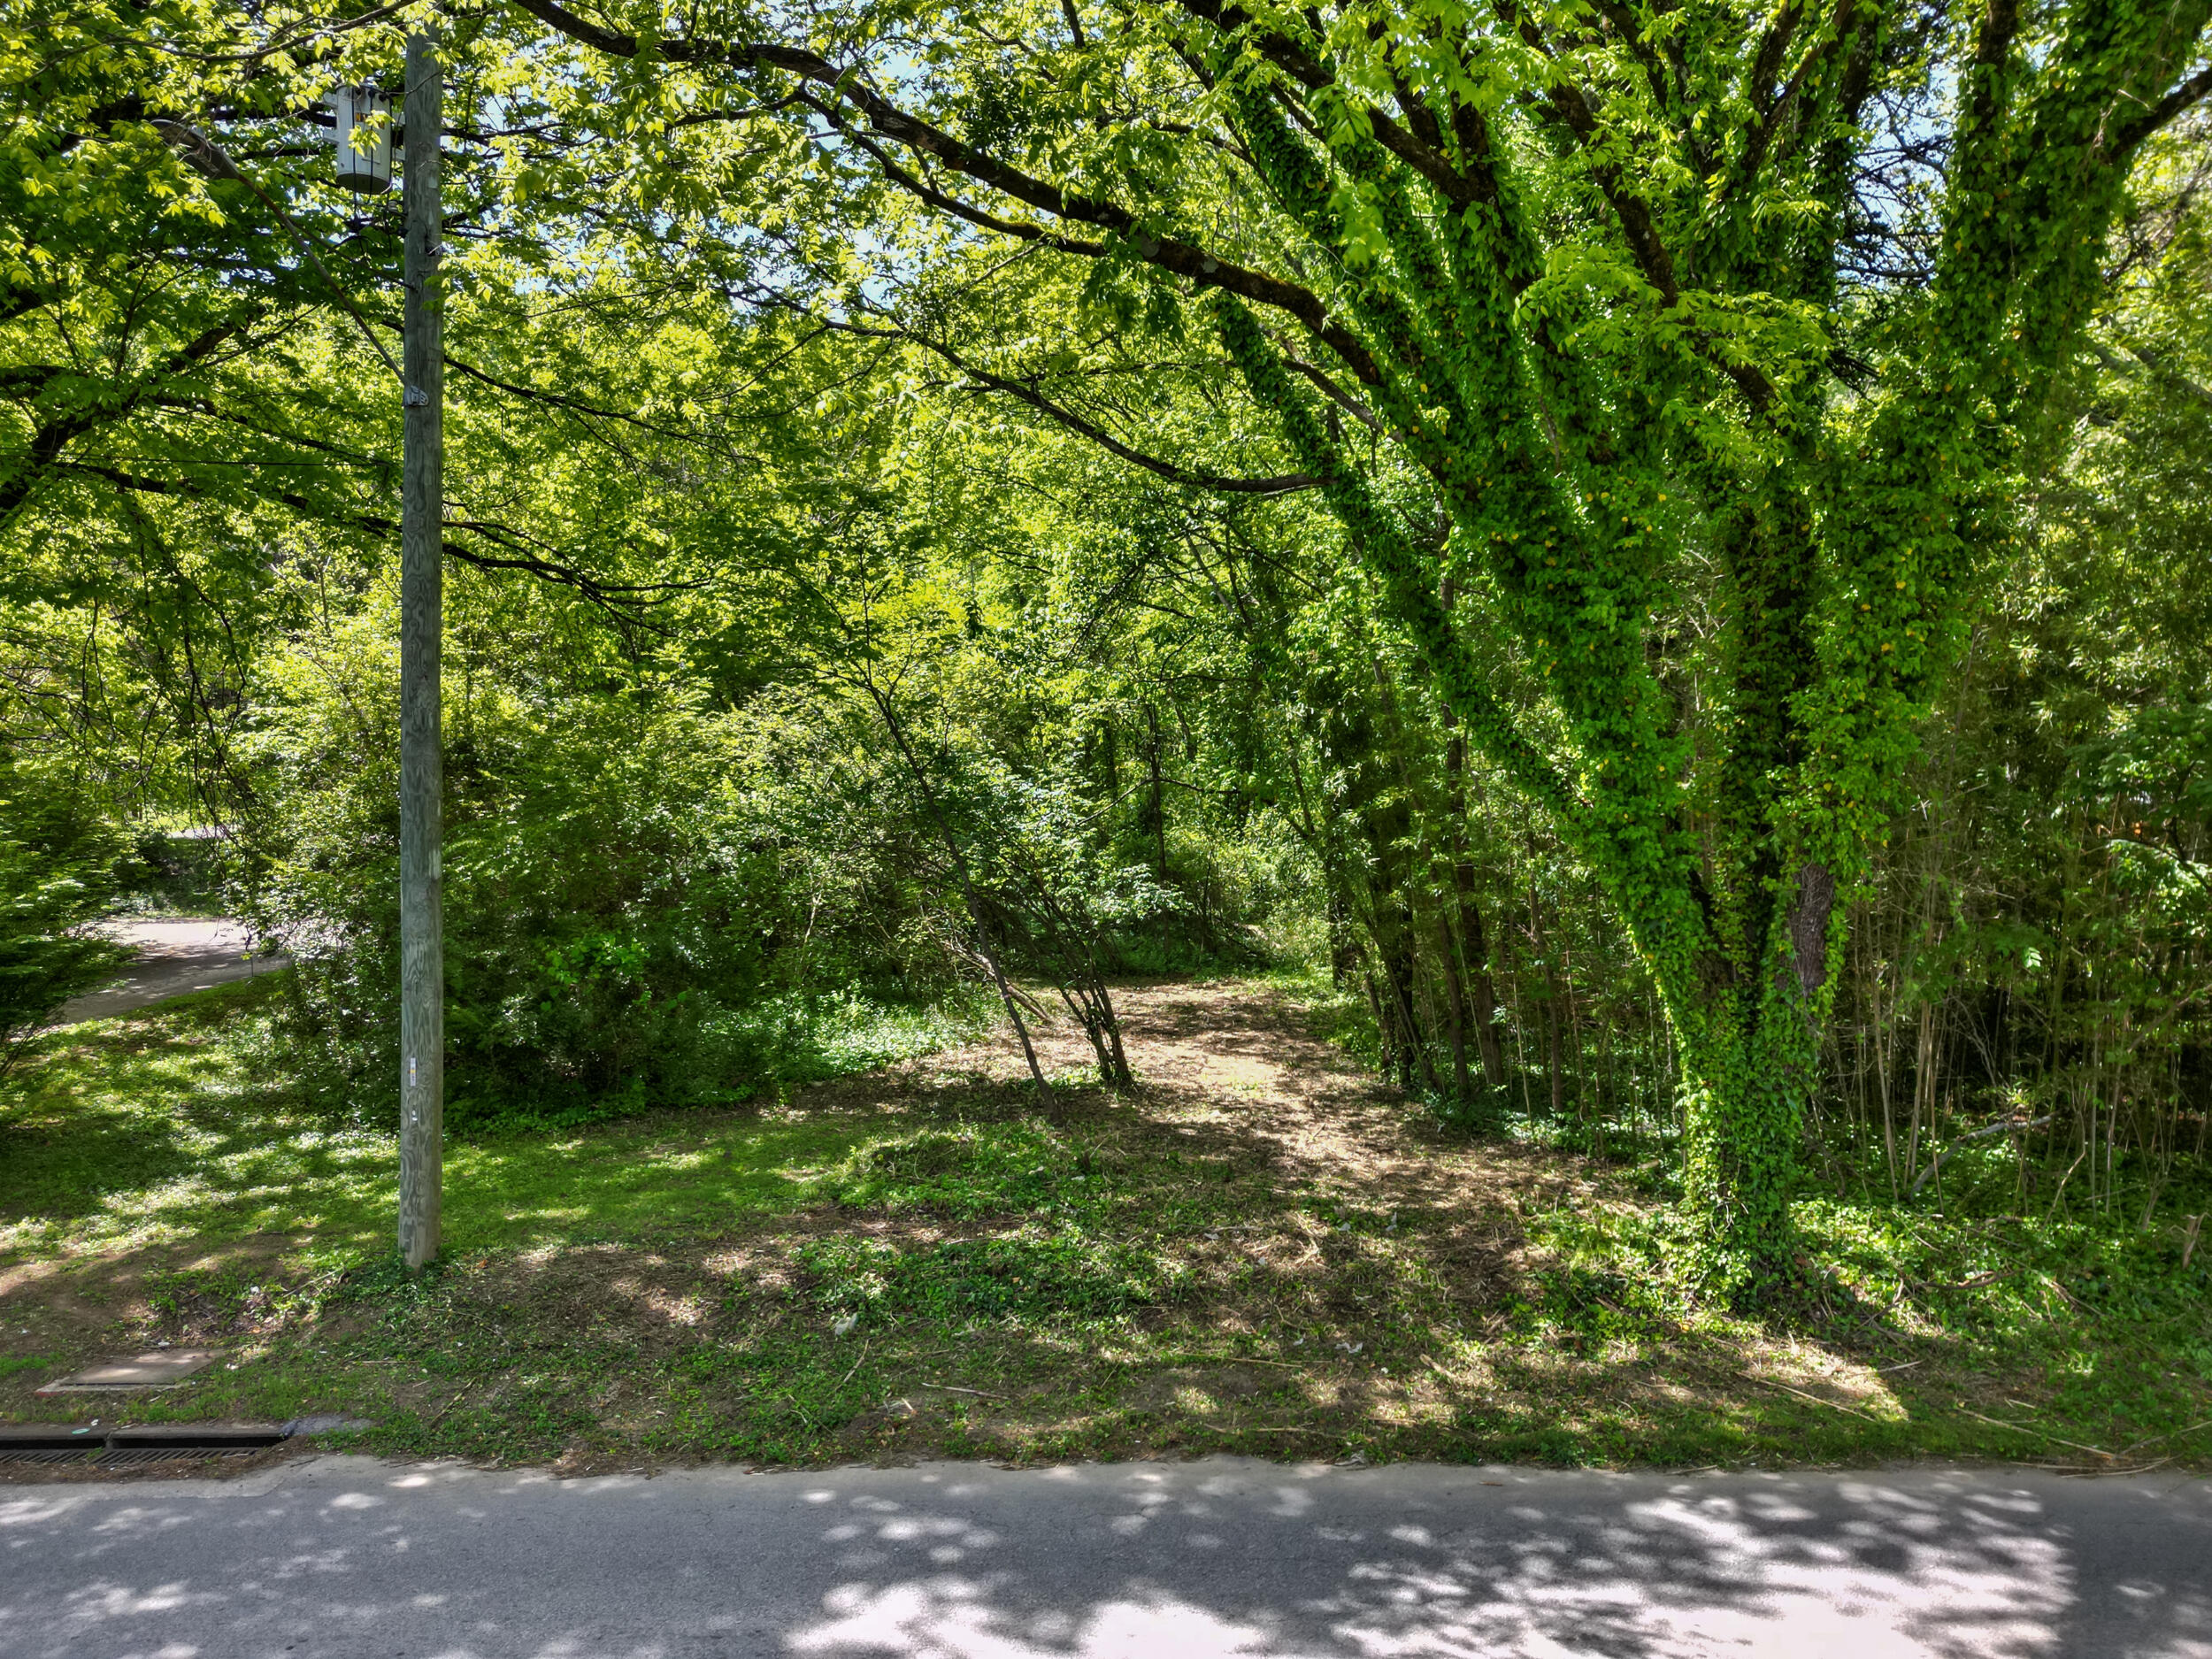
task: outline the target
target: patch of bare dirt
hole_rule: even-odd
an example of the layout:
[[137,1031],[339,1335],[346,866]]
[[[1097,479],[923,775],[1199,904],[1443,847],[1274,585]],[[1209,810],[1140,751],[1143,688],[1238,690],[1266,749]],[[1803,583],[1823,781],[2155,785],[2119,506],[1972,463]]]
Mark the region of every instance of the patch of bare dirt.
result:
[[[1264,987],[1232,982],[1194,986],[1174,983],[1122,988],[1114,994],[1126,1051],[1139,1084],[1133,1100],[1111,1104],[1096,1087],[1062,1088],[1063,1110],[1077,1120],[1126,1113],[1185,1140],[1194,1152],[1216,1154],[1271,1172],[1279,1189],[1415,1210],[1486,1215],[1462,1229],[1462,1254],[1516,1249],[1519,1234],[1509,1220],[1514,1194],[1564,1183],[1594,1193],[1592,1181],[1563,1173],[1559,1156],[1451,1135],[1410,1114],[1402,1095],[1313,1033],[1297,1004]],[[802,1095],[800,1103],[857,1101],[872,1080],[895,1078],[895,1095],[911,1101],[983,1087],[1009,1090],[1027,1079],[1026,1065],[1011,1033],[995,1033],[984,1041]],[[1047,1076],[1088,1072],[1095,1064],[1079,1027],[1063,1020],[1032,1033]]]

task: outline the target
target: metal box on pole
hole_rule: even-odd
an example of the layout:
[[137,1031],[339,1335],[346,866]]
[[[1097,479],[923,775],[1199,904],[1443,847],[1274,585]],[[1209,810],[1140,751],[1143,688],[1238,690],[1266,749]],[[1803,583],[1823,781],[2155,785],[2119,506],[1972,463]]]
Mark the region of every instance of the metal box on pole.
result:
[[367,195],[384,193],[391,186],[393,133],[388,100],[375,87],[365,85],[338,88],[328,96],[335,122],[335,181],[342,188]]

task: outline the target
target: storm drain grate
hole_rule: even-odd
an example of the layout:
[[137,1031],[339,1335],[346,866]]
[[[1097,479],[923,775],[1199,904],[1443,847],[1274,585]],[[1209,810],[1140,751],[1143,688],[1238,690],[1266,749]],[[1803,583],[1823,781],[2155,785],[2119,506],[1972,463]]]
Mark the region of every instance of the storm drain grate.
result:
[[159,1448],[111,1448],[96,1455],[98,1467],[108,1468],[159,1463],[187,1460],[200,1462],[223,1461],[249,1458],[265,1448],[258,1447]]
[[179,1462],[223,1462],[243,1459],[282,1443],[302,1430],[311,1432],[328,1425],[318,1421],[278,1426],[156,1427],[72,1430],[0,1431],[0,1465],[52,1464],[93,1464],[102,1468],[128,1467]]

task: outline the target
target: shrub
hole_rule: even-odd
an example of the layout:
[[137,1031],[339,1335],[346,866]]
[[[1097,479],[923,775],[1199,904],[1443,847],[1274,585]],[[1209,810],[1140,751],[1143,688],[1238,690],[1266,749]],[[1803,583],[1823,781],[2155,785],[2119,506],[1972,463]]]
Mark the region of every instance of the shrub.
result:
[[19,1056],[24,1043],[65,1001],[94,987],[130,954],[84,928],[104,910],[112,894],[120,846],[100,822],[81,809],[70,792],[10,761],[0,760],[0,1073]]

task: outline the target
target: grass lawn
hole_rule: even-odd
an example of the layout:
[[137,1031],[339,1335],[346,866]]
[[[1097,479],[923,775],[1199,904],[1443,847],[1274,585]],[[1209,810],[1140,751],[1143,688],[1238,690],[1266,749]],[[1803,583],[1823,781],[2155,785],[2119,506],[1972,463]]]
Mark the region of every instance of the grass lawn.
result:
[[[1664,1193],[1648,1170],[1436,1125],[1321,1040],[1294,995],[1258,984],[1148,987],[1123,993],[1139,1089],[1118,1098],[1082,1084],[1080,1033],[1047,1033],[1043,1051],[1065,1081],[1056,1120],[1037,1115],[1007,1045],[989,1040],[813,1087],[775,1106],[633,1118],[580,1129],[455,1141],[447,1152],[445,1259],[413,1278],[392,1263],[393,1139],[308,1117],[270,1056],[265,979],[50,1036],[0,1098],[0,1418],[276,1419],[330,1411],[374,1419],[367,1449],[609,1469],[692,1456],[799,1463],[945,1455],[1022,1460],[1202,1452],[1692,1466],[1855,1463],[1924,1455],[2010,1458],[2080,1469],[2200,1464],[2212,1455],[2212,1247],[2182,1270],[2176,1227],[2125,1218],[2028,1222],[1804,1202],[1800,1220],[1833,1271],[1825,1289],[1788,1318],[1750,1321],[1696,1305],[1659,1266]],[[162,1341],[221,1346],[226,1360],[186,1386],[132,1400],[32,1393],[72,1367]]]

